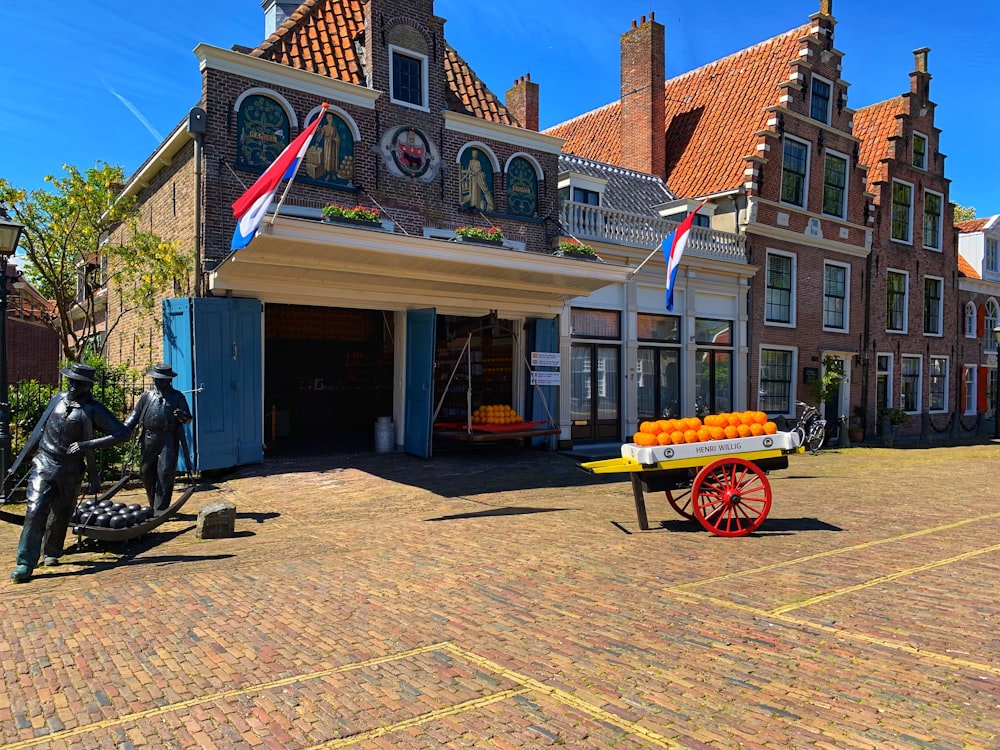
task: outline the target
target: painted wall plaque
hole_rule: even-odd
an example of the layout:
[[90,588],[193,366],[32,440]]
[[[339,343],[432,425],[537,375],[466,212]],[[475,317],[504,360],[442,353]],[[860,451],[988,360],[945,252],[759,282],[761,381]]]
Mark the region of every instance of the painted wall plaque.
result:
[[462,152],[459,162],[459,205],[463,208],[474,208],[485,211],[494,211],[493,191],[494,171],[489,157],[478,148],[467,148]]
[[536,216],[538,201],[538,181],[534,166],[526,159],[522,157],[516,157],[510,161],[506,177],[507,212],[512,215],[523,216]]
[[298,179],[339,188],[353,188],[354,166],[354,135],[348,123],[336,113],[327,111],[314,136],[301,167]]
[[409,178],[429,183],[436,177],[439,166],[439,155],[433,142],[420,129],[407,125],[403,125],[388,130],[383,136],[379,146],[383,161],[390,173],[395,176]]
[[290,140],[290,129],[288,116],[280,104],[267,96],[259,95],[247,96],[241,104],[237,120],[237,168],[259,171],[267,168],[288,144]]

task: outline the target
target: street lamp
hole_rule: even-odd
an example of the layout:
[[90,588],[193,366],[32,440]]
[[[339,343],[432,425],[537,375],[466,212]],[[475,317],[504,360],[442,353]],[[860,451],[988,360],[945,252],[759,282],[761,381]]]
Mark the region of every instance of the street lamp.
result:
[[10,219],[4,204],[0,204],[0,504],[6,500],[7,486],[7,476],[11,447],[10,420],[10,410],[8,384],[6,330],[7,328],[7,302],[9,290],[9,281],[7,277],[7,267],[9,259],[15,252],[25,226]]
[[997,350],[998,365],[994,372],[994,421],[995,425],[994,438],[1000,438],[1000,409],[998,409],[998,402],[1000,402],[1000,324],[992,329],[994,339],[997,344]]

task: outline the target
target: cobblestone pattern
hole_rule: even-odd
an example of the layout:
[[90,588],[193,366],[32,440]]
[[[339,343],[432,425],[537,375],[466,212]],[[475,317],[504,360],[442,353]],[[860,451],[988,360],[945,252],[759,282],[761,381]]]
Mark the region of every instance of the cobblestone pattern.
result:
[[[676,515],[659,494],[647,497],[652,530],[639,531],[626,475],[590,476],[568,457],[506,447],[460,451],[425,461],[398,454],[343,454],[326,458],[273,459],[202,489],[185,506],[186,513],[139,541],[118,547],[81,546],[27,584],[2,586],[0,744],[5,748],[527,748],[557,746],[581,748],[1000,748],[1000,543],[1000,481],[983,472],[998,459],[997,444],[921,450],[859,449],[793,457],[789,469],[771,474],[775,505],[760,532],[746,538],[723,539]],[[194,533],[197,508],[220,499],[237,507],[236,537],[199,541]],[[1,524],[0,541],[12,569],[18,526]]]

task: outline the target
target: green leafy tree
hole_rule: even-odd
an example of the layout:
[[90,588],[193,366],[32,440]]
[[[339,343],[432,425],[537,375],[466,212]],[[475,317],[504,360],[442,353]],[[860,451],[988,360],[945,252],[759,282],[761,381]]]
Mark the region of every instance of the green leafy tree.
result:
[[[45,322],[59,335],[65,359],[79,362],[88,350],[103,356],[107,336],[126,315],[151,311],[160,296],[188,278],[192,258],[180,250],[180,242],[165,242],[158,236],[138,229],[139,211],[134,197],[119,194],[125,177],[121,167],[103,164],[82,172],[77,167],[64,165],[65,176],[46,176],[51,190],[40,189],[29,192],[16,188],[0,177],[0,201],[8,206],[12,217],[26,226],[20,245],[27,259],[24,275],[43,295],[55,303],[55,313]],[[122,299],[113,312],[100,303],[97,293],[105,284]],[[78,296],[78,280],[85,273],[85,293]]]
[[976,218],[976,209],[973,207],[964,207],[958,204],[955,204],[954,215],[954,221],[957,222],[969,220]]

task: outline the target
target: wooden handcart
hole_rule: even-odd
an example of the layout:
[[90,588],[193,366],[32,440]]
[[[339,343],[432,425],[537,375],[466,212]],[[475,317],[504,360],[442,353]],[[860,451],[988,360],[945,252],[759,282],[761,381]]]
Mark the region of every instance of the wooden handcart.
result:
[[677,445],[645,447],[630,443],[621,446],[622,457],[583,463],[582,467],[595,474],[628,473],[631,479],[638,522],[641,529],[649,529],[644,492],[665,492],[667,501],[683,517],[698,521],[706,530],[721,536],[744,536],[758,529],[766,518],[772,503],[771,487],[766,475],[771,471],[787,468],[789,454],[803,451],[797,435],[791,432],[779,432],[770,435]]

